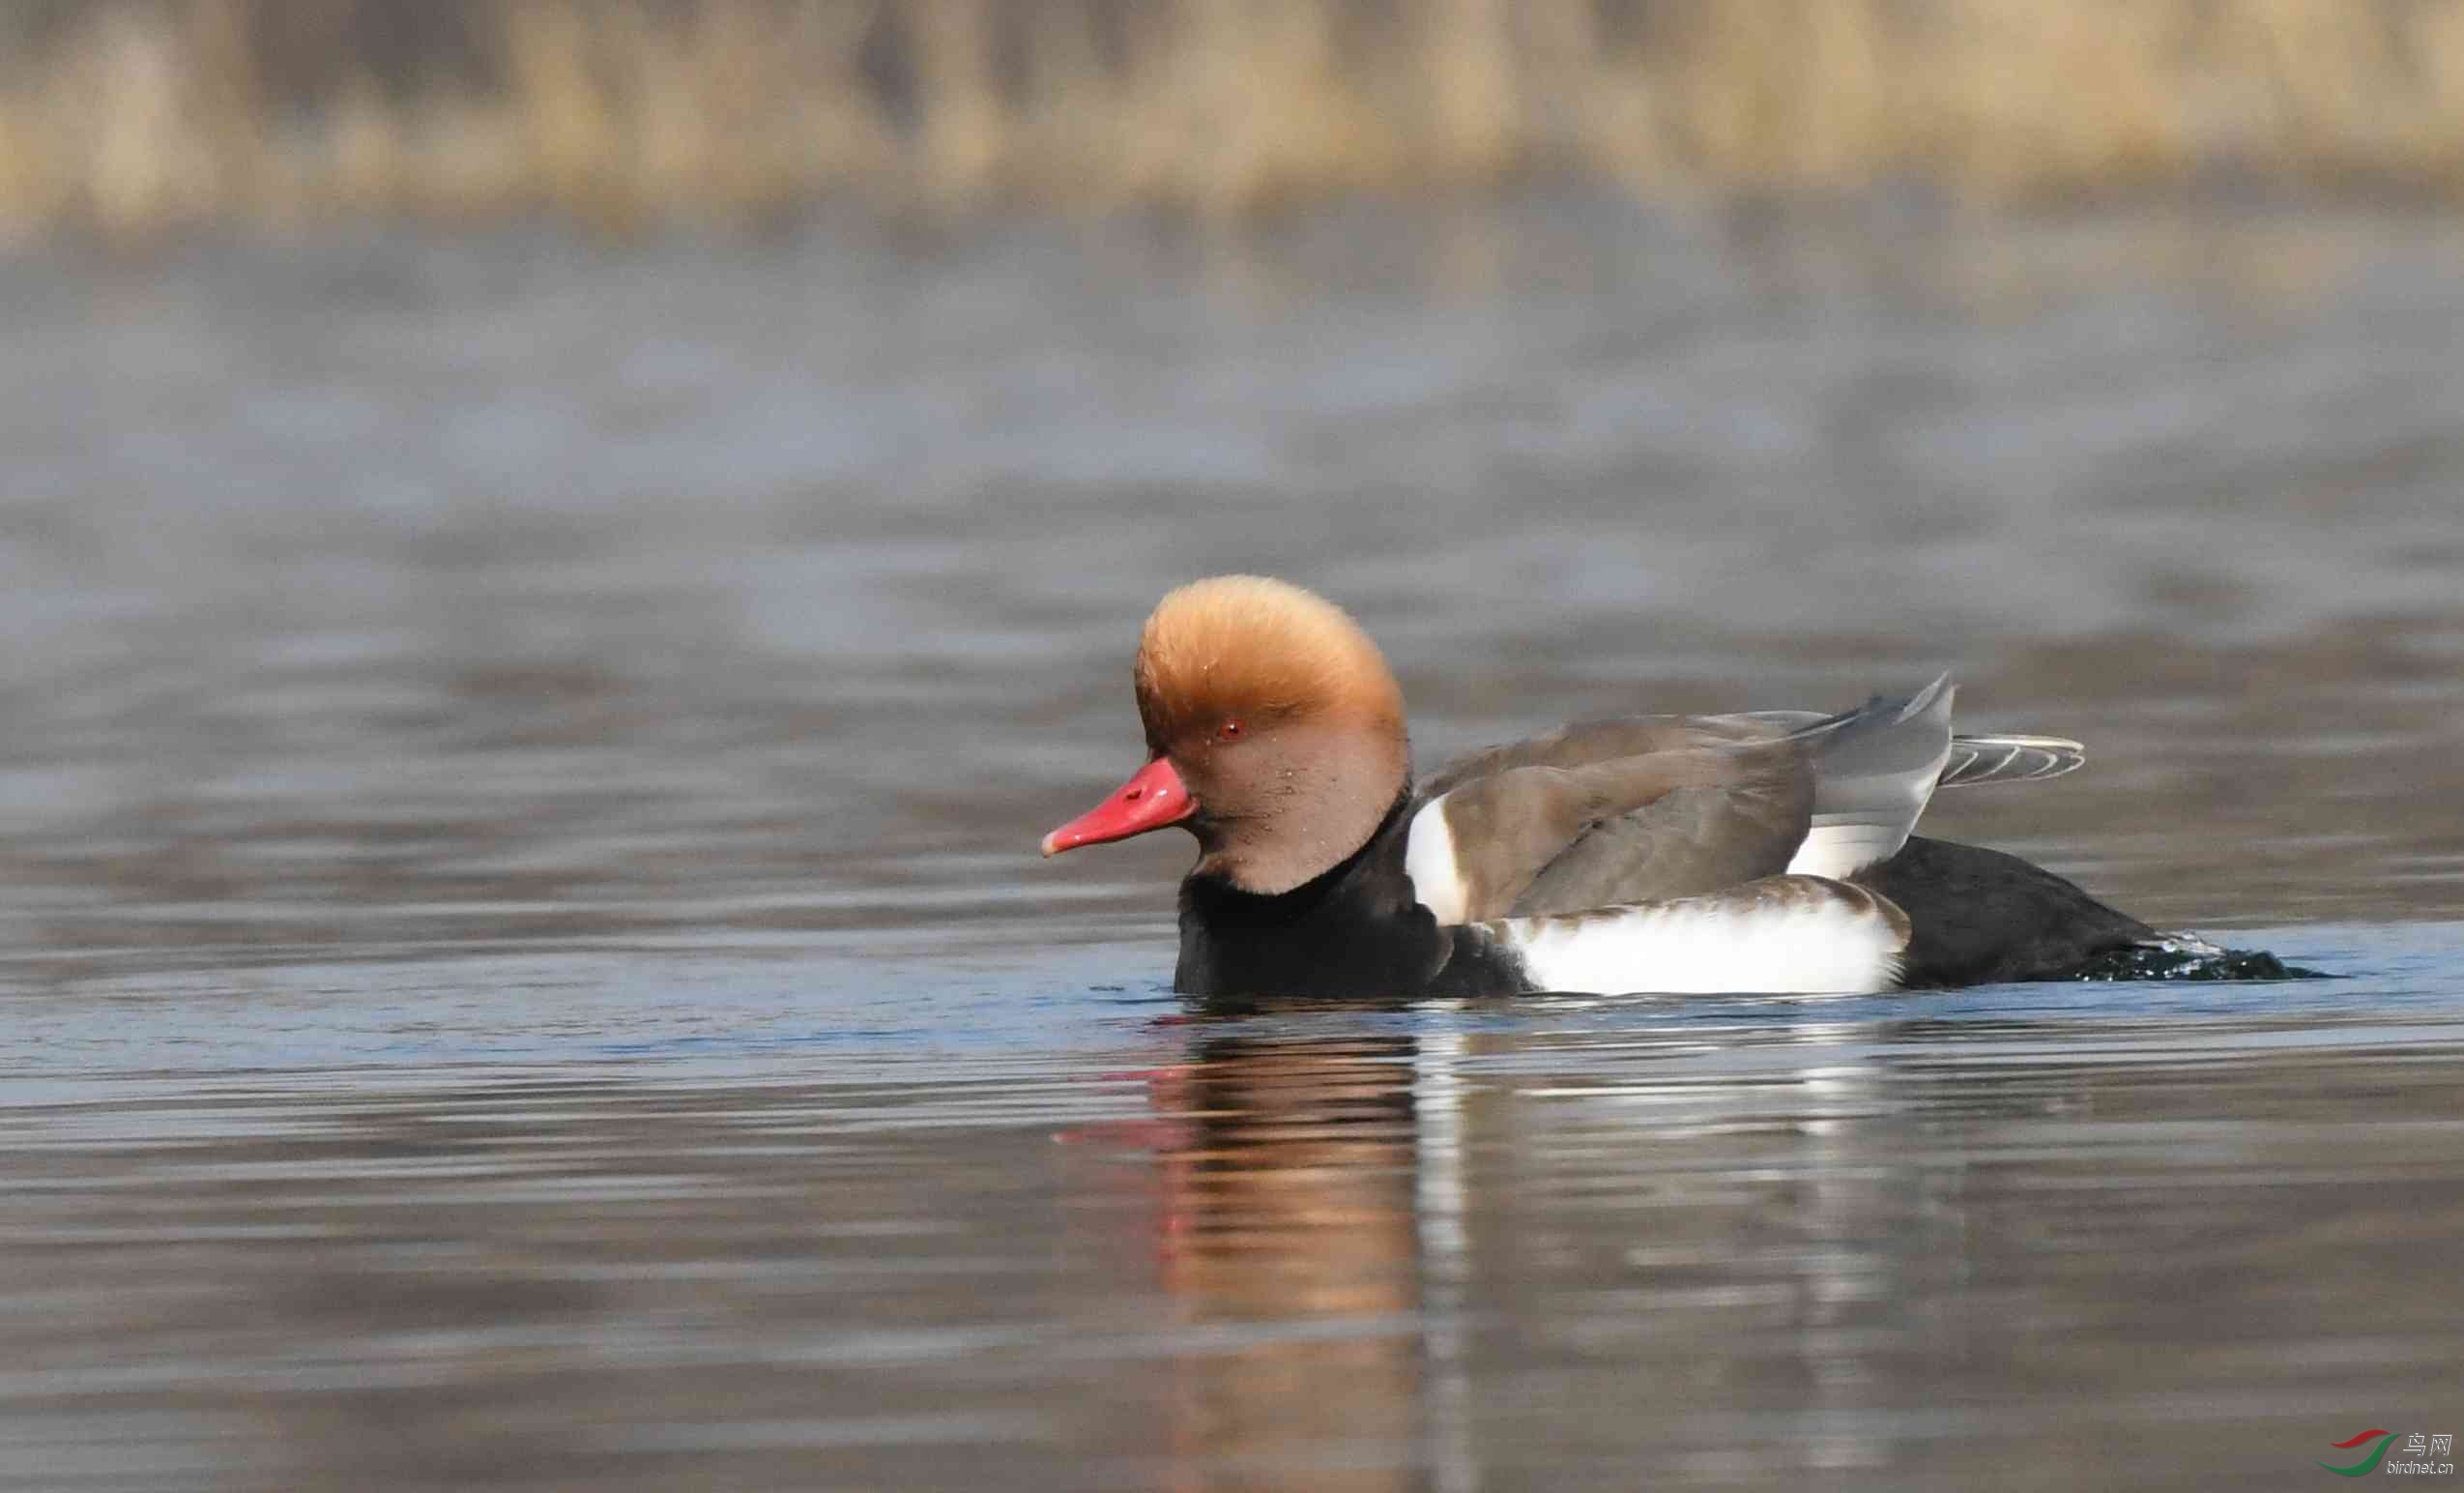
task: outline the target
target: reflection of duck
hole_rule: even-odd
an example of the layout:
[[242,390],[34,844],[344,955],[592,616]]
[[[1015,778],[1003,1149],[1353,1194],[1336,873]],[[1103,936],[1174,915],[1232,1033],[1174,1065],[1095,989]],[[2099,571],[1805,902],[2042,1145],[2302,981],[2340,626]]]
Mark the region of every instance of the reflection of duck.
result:
[[1045,837],[1046,854],[1180,824],[1198,837],[1202,858],[1182,886],[1177,988],[1190,993],[1483,994],[1537,989],[1836,991],[2062,977],[2102,952],[2153,941],[2152,930],[2016,857],[1908,835],[1936,786],[2051,776],[2078,765],[2079,746],[2048,738],[1954,738],[1949,683],[1837,716],[1783,712],[1710,717],[1635,717],[1581,725],[1464,757],[1412,786],[1401,691],[1377,646],[1340,607],[1282,581],[1233,575],[1196,583],[1168,595],[1145,626],[1134,675],[1150,761],[1109,800]]
[[[1188,1118],[1178,1139],[1158,1154],[1165,1219],[1163,1285],[1195,1322],[1229,1332],[1221,1348],[1175,1360],[1172,1416],[1178,1486],[1216,1486],[1209,1469],[1225,1472],[1225,1484],[1378,1489],[1422,1485],[1418,1470],[1445,1454],[1427,1446],[1431,1410],[1447,1398],[1430,1380],[1447,1373],[1425,1298],[1425,1275],[1455,1265],[1425,1259],[1420,1144],[1414,1091],[1416,1042],[1409,1037],[1357,1037],[1318,1042],[1220,1037],[1201,1039],[1187,1064],[1156,1081],[1159,1108]],[[1289,1476],[1258,1476],[1268,1465]]]

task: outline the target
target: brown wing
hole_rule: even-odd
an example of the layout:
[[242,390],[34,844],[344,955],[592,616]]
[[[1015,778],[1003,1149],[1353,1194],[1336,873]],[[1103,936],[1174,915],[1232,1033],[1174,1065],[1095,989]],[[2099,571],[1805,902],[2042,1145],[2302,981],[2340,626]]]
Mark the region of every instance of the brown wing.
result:
[[1742,717],[1638,717],[1587,724],[1465,756],[1429,777],[1423,800],[1446,799],[1442,809],[1464,893],[1463,920],[1575,912],[1616,904],[1705,893],[1783,870],[1810,826],[1815,780],[1812,746],[1778,725]]

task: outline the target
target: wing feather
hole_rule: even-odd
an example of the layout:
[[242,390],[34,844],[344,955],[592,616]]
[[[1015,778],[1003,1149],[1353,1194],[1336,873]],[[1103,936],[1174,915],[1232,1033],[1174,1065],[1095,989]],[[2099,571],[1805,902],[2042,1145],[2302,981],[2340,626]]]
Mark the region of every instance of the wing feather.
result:
[[1406,860],[1421,900],[1447,922],[1580,912],[1605,906],[1710,893],[1787,870],[1826,805],[1817,794],[1840,797],[1834,815],[1858,817],[1862,838],[1895,850],[1921,809],[1947,748],[1951,688],[1940,680],[1907,700],[1883,700],[1836,716],[1647,717],[1594,723],[1459,759],[1432,776],[1412,823]]

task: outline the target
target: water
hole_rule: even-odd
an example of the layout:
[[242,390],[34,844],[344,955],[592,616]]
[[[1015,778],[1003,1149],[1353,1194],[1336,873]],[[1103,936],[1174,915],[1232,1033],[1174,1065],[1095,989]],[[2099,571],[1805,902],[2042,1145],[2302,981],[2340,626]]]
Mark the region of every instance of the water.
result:
[[[825,223],[773,242],[598,250],[523,233],[197,247],[142,266],[22,249],[0,269],[0,1489],[1037,1487],[2044,1486],[2296,1482],[2356,1431],[2464,1429],[2451,1243],[2464,1228],[2464,239],[2437,220],[2141,214],[1992,226],[1875,219],[1684,222],[1554,199],[1481,214],[1331,213],[1229,246],[1031,223],[955,243]],[[1038,863],[1032,842],[1135,763],[1125,662],[1143,610],[1174,580],[1237,567],[1285,572],[1350,601],[1395,657],[1425,755],[1612,709],[1833,705],[1956,667],[1967,720],[2085,737],[2092,766],[2060,783],[1945,797],[1928,824],[2037,857],[2152,920],[2266,948],[2339,979],[2243,985],[2048,985],[1843,1001],[1602,999],[1199,1012],[1169,994],[1170,886],[1187,852],[1162,838]]]

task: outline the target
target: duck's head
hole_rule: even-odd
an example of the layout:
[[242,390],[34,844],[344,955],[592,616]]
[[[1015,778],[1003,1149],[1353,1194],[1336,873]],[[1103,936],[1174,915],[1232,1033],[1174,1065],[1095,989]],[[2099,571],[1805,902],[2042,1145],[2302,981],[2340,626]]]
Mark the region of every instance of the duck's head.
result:
[[1044,837],[1045,856],[1181,824],[1197,837],[1203,854],[1196,872],[1222,878],[1244,891],[1271,894],[1292,890],[1333,867],[1366,844],[1408,781],[1408,749],[1401,692],[1378,648],[1342,608],[1301,588],[1271,578],[1237,575],[1200,580],[1165,596],[1145,624],[1134,666],[1136,696],[1150,757],[1145,766],[1097,806]]

